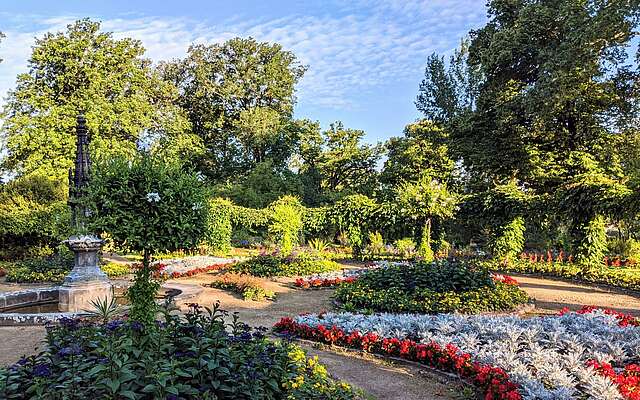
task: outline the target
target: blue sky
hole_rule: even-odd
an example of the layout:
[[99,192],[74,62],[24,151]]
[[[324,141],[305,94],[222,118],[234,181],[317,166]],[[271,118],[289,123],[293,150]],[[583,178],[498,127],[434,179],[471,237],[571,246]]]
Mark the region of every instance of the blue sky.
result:
[[469,30],[482,26],[486,19],[485,2],[481,0],[397,0],[253,1],[245,0],[223,1],[153,1],[149,0],[109,1],[37,1],[22,0],[0,2],[0,28],[7,36],[0,46],[0,96],[5,97],[7,90],[13,88],[16,74],[26,71],[26,63],[35,37],[41,37],[46,31],[59,31],[76,19],[86,17],[101,21],[105,30],[113,31],[117,37],[129,36],[141,40],[147,49],[146,56],[156,61],[182,57],[190,43],[220,42],[236,36],[252,36],[260,40],[280,42],[286,49],[293,51],[309,69],[298,87],[296,117],[318,120],[326,127],[333,120],[341,120],[349,127],[366,130],[368,141],[373,142],[401,134],[404,126],[419,117],[413,103],[423,73],[426,57],[433,52],[449,54]]

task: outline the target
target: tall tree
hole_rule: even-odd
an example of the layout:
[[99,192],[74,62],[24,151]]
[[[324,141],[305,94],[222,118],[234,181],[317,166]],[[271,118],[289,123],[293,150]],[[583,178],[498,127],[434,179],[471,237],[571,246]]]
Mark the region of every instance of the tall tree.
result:
[[258,163],[271,160],[274,166],[283,165],[287,159],[282,150],[290,146],[290,126],[295,98],[295,86],[305,71],[305,67],[300,64],[293,53],[286,51],[278,44],[259,42],[252,38],[234,38],[222,44],[190,46],[186,59],[162,64],[160,69],[166,79],[176,84],[180,92],[179,104],[186,112],[192,125],[193,133],[202,139],[206,151],[201,160],[202,171],[213,179],[229,178],[251,169]]
[[18,75],[16,89],[10,92],[4,111],[2,134],[7,154],[1,165],[2,169],[22,175],[37,171],[58,177],[66,175],[75,154],[74,135],[75,118],[80,110],[86,113],[93,148],[98,155],[134,152],[142,131],[172,131],[184,128],[185,120],[180,118],[179,110],[171,105],[171,100],[177,93],[172,86],[164,82],[150,69],[150,61],[143,58],[144,49],[139,41],[129,39],[115,40],[110,33],[101,32],[99,23],[84,19],[68,26],[66,32],[48,33],[41,39],[37,39],[28,63],[30,72]]
[[405,126],[404,136],[391,138],[386,144],[387,156],[381,176],[382,183],[388,188],[392,188],[405,182],[417,182],[424,173],[437,177],[441,182],[453,183],[455,164],[449,153],[449,136],[447,131],[428,120],[422,120]]

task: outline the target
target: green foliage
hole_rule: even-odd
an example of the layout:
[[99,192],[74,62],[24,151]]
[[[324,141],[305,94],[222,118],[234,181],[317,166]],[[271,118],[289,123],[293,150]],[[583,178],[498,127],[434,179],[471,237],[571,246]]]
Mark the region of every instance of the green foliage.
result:
[[528,296],[518,286],[493,281],[489,270],[466,263],[441,261],[432,263],[422,262],[409,265],[394,265],[366,272],[353,282],[343,284],[336,290],[336,298],[348,309],[398,313],[444,313],[451,312],[474,313],[493,311],[509,311],[528,301]]
[[405,182],[413,182],[419,179],[426,172],[444,182],[451,182],[454,174],[454,161],[449,157],[448,142],[448,134],[445,130],[428,120],[421,121],[407,125],[404,131],[404,137],[390,139],[386,144],[388,153],[380,179],[383,184],[390,188],[397,186]]
[[290,276],[288,277],[310,275],[340,270],[342,267],[336,262],[324,259],[314,255],[309,255],[301,253],[296,255],[292,255],[285,258],[278,255],[260,255],[243,262],[234,265],[231,269],[235,272],[261,277]]
[[378,204],[373,200],[363,195],[352,195],[344,198],[337,202],[329,211],[331,219],[338,229],[345,233],[353,252],[354,257],[360,257],[365,246],[368,233],[376,214],[379,210]]
[[205,227],[207,214],[206,197],[202,184],[195,175],[174,164],[166,164],[147,155],[141,155],[133,160],[117,158],[97,164],[94,169],[88,194],[89,207],[93,214],[90,221],[90,229],[97,232],[108,232],[116,243],[136,252],[148,251],[152,253],[167,252],[183,249],[195,248],[205,233]]
[[518,217],[499,230],[499,235],[495,238],[491,244],[491,250],[495,259],[505,261],[503,260],[509,261],[516,258],[522,251],[524,247],[525,240],[524,236],[525,228],[524,218]]
[[205,151],[199,161],[202,171],[214,181],[233,177],[252,169],[259,163],[271,160],[277,168],[287,159],[296,140],[296,130],[291,128],[291,116],[293,111],[295,86],[305,71],[305,67],[301,66],[293,53],[283,50],[282,45],[256,41],[252,38],[235,38],[220,44],[191,46],[185,59],[162,64],[160,68],[163,77],[177,86],[180,93],[178,102],[189,118],[194,134],[201,139]]
[[131,318],[146,324],[152,324],[155,314],[155,295],[160,283],[153,281],[150,266],[151,256],[156,253],[195,248],[206,233],[207,208],[206,203],[206,195],[201,183],[194,174],[187,172],[178,164],[166,164],[147,155],[142,154],[132,160],[116,158],[98,164],[94,170],[88,192],[87,202],[92,215],[89,221],[89,229],[95,232],[108,232],[113,240],[121,247],[143,253],[143,266],[137,271],[134,285],[128,289],[127,295],[131,302]]
[[324,240],[319,238],[316,238],[309,240],[308,245],[310,249],[319,254],[323,253],[324,252],[328,249],[328,245],[327,241]]
[[73,132],[79,110],[84,110],[91,138],[91,152],[99,158],[106,158],[116,155],[130,155],[136,152],[136,142],[146,129],[161,132],[184,129],[185,122],[177,108],[170,103],[177,94],[174,87],[160,79],[151,69],[150,61],[142,58],[144,51],[141,42],[127,38],[116,41],[111,33],[101,32],[99,23],[84,19],[69,25],[65,32],[49,33],[36,40],[28,65],[28,72],[18,75],[16,88],[10,92],[4,110],[5,116],[2,130],[7,152],[1,164],[2,170],[24,175],[36,171],[58,178],[65,178],[73,162],[76,148]]
[[617,239],[608,239],[607,243],[607,247],[610,254],[616,255],[620,256],[624,258],[628,258],[636,260],[640,260],[640,241],[633,239],[615,238]]
[[232,324],[225,324],[225,319],[231,319],[226,312],[221,312],[216,305],[211,311],[195,305],[186,316],[166,314],[162,325],[153,330],[141,328],[140,323],[115,320],[103,326],[77,321],[67,321],[47,331],[47,346],[43,353],[27,358],[11,367],[0,368],[0,397],[7,400],[14,399],[62,398],[67,399],[139,399],[144,400],[173,398],[242,400],[247,399],[363,399],[362,395],[345,383],[332,380],[316,358],[307,359],[301,348],[288,342],[272,342],[259,330],[254,330],[234,317]]
[[73,267],[73,254],[69,252],[60,252],[55,255],[44,257],[28,259],[8,265],[6,279],[9,282],[26,283],[52,282],[57,283],[62,282],[67,274]]
[[119,304],[113,292],[110,298],[103,298],[95,299],[91,300],[92,309],[86,310],[90,315],[92,317],[97,319],[103,323],[103,324],[107,324],[109,321],[114,319],[124,311],[124,307]]
[[574,245],[576,256],[576,261],[580,264],[588,268],[594,268],[602,265],[607,247],[607,239],[605,229],[605,221],[602,216],[598,216],[582,227],[583,233],[580,237],[582,239]]
[[255,208],[265,208],[271,203],[286,195],[292,195],[299,196],[303,194],[302,184],[297,176],[288,170],[276,170],[273,165],[273,161],[269,160],[258,164],[240,182],[228,185],[217,190],[218,194],[223,197],[227,197],[236,204],[241,206]]
[[41,255],[45,255],[58,245],[69,233],[70,216],[66,202],[67,197],[66,188],[60,181],[41,174],[32,174],[20,177],[0,186],[0,259],[14,259]]
[[544,276],[563,278],[588,283],[603,284],[630,290],[640,290],[640,269],[634,268],[608,268],[602,265],[598,268],[591,268],[585,269],[584,266],[575,263],[551,262],[553,263],[541,262],[534,263],[527,260],[518,259],[506,264],[499,264],[494,261],[490,262],[486,267],[496,270],[508,272],[535,274],[540,274]]
[[297,198],[290,196],[285,196],[270,205],[268,210],[270,221],[268,228],[269,234],[273,236],[282,253],[286,255],[290,254],[295,244],[297,243],[303,228],[302,221],[302,206]]
[[394,246],[400,254],[402,258],[406,259],[410,258],[414,256],[416,251],[416,243],[410,238],[402,238],[404,239],[399,239],[394,242]]
[[232,213],[233,203],[227,199],[215,198],[208,202],[209,209],[208,213],[206,243],[211,251],[225,253],[231,250],[232,225],[231,219]]
[[384,248],[384,241],[382,236],[380,232],[373,232],[368,234],[368,243],[365,250],[366,254],[374,257],[379,255],[383,252]]

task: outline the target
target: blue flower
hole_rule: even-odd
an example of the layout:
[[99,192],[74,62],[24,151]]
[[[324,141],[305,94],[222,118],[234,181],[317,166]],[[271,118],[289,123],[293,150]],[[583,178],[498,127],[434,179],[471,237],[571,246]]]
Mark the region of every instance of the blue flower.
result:
[[82,353],[82,349],[79,345],[75,343],[71,345],[63,348],[57,354],[61,357],[63,357],[71,355],[78,355]]
[[121,327],[124,323],[122,320],[113,320],[106,324],[106,329],[110,331],[114,331]]
[[33,376],[38,377],[47,377],[51,375],[51,372],[50,367],[46,364],[38,364],[32,369]]
[[143,324],[137,321],[132,321],[129,326],[130,326],[130,329],[134,331],[141,332],[144,328]]

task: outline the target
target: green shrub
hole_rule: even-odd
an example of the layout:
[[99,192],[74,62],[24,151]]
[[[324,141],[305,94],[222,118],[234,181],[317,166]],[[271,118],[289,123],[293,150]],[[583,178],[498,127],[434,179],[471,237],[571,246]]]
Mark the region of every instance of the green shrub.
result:
[[546,276],[555,277],[597,284],[603,284],[631,290],[640,290],[640,269],[630,268],[608,268],[603,265],[598,268],[592,268],[586,269],[581,265],[573,263],[557,262],[532,262],[527,259],[517,259],[510,263],[504,263],[490,262],[486,264],[487,267],[499,271],[532,274],[541,274]]
[[234,272],[242,273],[260,277],[291,276],[302,276],[334,271],[341,269],[341,264],[312,255],[301,253],[300,254],[283,257],[279,255],[260,255],[251,259],[234,265],[232,268]]
[[127,264],[117,263],[111,262],[100,267],[103,272],[107,274],[109,278],[113,278],[122,277],[131,274],[131,266]]
[[44,175],[33,174],[17,178],[0,186],[0,259],[13,260],[51,255],[60,242],[69,236],[70,214],[66,202],[66,185],[62,182]]
[[163,322],[154,329],[148,329],[137,322],[116,320],[100,325],[82,321],[67,320],[47,330],[47,345],[44,352],[24,359],[11,367],[0,368],[0,399],[13,399],[222,399],[235,400],[254,399],[297,399],[301,400],[324,399],[362,399],[361,395],[345,383],[332,380],[316,358],[307,358],[299,346],[283,341],[273,342],[267,339],[261,330],[255,330],[236,320],[231,324],[225,325],[226,316],[215,305],[210,314],[196,304],[186,316],[166,315]]
[[398,252],[401,257],[406,259],[415,256],[416,248],[416,244],[414,240],[410,238],[402,238],[404,239],[399,239],[394,242],[394,246]]
[[206,243],[212,251],[217,252],[227,253],[231,248],[232,227],[231,218],[233,204],[229,200],[217,198],[209,201],[209,210],[207,224],[207,230]]
[[380,232],[373,232],[368,234],[368,243],[364,252],[368,255],[375,256],[382,254],[384,250],[384,241],[382,236]]
[[607,247],[607,240],[605,228],[605,219],[601,216],[597,216],[579,228],[583,233],[576,238],[576,243],[574,243],[574,251],[576,255],[576,262],[588,268],[596,268],[602,265]]
[[513,260],[521,253],[524,247],[525,239],[524,235],[525,229],[525,220],[521,217],[516,217],[506,225],[498,229],[498,232],[490,247],[494,257],[498,260]]
[[269,206],[270,221],[268,228],[269,234],[273,236],[282,253],[287,254],[291,253],[295,244],[297,244],[302,230],[302,206],[297,198],[290,196],[284,196]]
[[64,251],[51,256],[29,259],[13,263],[7,268],[6,279],[9,282],[24,283],[32,283],[49,282],[58,283],[62,282],[64,278],[73,267],[73,254],[68,251]]
[[107,232],[118,245],[143,254],[142,267],[136,270],[135,283],[126,291],[132,306],[130,313],[131,318],[149,325],[153,323],[156,309],[155,296],[160,284],[153,279],[150,264],[152,255],[162,252],[196,248],[206,234],[207,206],[206,194],[202,184],[194,172],[184,170],[180,164],[168,164],[143,153],[134,159],[114,158],[98,164],[94,167],[88,192],[87,204],[92,213],[92,217],[88,222],[90,231],[99,233]]
[[404,313],[447,313],[451,312],[472,313],[495,311],[509,311],[528,301],[528,296],[518,286],[493,281],[490,273],[487,269],[463,262],[420,262],[405,266],[391,266],[366,272],[353,282],[343,284],[336,290],[336,297],[348,310],[367,310],[381,312]]

